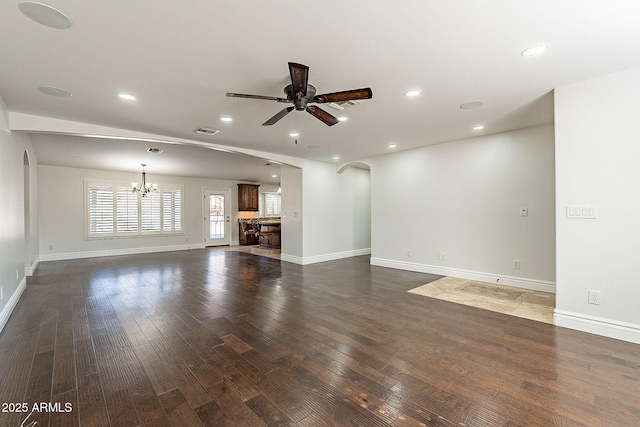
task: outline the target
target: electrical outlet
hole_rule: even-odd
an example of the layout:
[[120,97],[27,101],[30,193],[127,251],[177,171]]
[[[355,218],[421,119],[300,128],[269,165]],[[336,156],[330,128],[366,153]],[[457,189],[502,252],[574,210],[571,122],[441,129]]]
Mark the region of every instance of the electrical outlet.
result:
[[1,287],[0,288],[0,301],[4,299],[4,286],[3,286]]
[[441,260],[445,261],[446,259],[446,253],[441,253]]
[[521,267],[521,261],[519,260],[513,260],[513,269],[520,269]]
[[528,208],[526,207],[521,207],[520,210],[520,217],[527,217],[528,215]]
[[412,251],[409,249],[406,250],[406,255],[407,257],[411,257],[412,255]]
[[589,290],[588,295],[588,300],[589,304],[600,305],[601,301],[601,292],[599,291],[593,290]]

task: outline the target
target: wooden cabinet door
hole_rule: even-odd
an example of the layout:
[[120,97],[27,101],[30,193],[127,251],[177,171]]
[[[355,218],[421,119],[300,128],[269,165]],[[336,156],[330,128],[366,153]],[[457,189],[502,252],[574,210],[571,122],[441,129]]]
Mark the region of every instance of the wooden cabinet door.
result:
[[249,184],[238,184],[238,211],[258,211],[259,207],[259,185]]

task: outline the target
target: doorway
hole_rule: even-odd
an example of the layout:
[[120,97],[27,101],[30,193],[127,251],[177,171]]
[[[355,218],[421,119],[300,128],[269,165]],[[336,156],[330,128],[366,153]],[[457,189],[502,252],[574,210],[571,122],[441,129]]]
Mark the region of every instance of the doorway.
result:
[[216,190],[204,189],[204,246],[219,246],[231,244],[231,225],[230,221],[231,209],[231,190]]

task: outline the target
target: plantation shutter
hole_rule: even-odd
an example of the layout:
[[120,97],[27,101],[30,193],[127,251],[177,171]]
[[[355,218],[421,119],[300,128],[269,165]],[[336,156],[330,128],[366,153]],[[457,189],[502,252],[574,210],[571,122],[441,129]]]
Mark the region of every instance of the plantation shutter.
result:
[[88,193],[89,223],[89,234],[98,235],[110,234],[114,232],[114,211],[113,188],[105,186],[96,186],[90,188]]
[[162,191],[163,199],[163,231],[182,231],[182,220],[181,216],[182,210],[182,192],[178,189],[166,189]]
[[266,193],[264,198],[265,200],[265,216],[276,216],[280,214],[280,210],[281,196],[277,194]]
[[146,196],[141,198],[141,231],[146,232],[161,231],[161,201],[160,192],[146,194]]
[[138,195],[132,192],[130,187],[116,187],[116,210],[117,214],[116,233],[125,233],[138,232]]

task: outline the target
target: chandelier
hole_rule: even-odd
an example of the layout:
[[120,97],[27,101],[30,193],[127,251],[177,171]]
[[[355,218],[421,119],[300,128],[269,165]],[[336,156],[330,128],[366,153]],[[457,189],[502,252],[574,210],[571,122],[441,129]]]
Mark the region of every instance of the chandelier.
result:
[[141,164],[142,168],[142,181],[140,187],[138,182],[132,182],[131,184],[133,193],[140,193],[142,197],[146,197],[149,193],[158,191],[158,184],[146,183],[146,175],[145,168],[146,164]]

